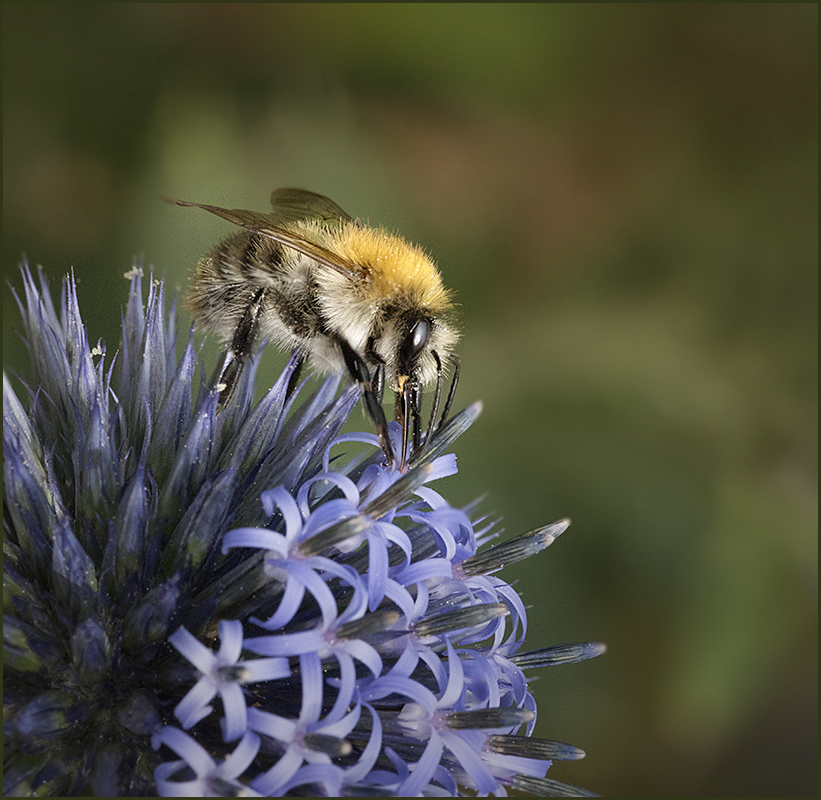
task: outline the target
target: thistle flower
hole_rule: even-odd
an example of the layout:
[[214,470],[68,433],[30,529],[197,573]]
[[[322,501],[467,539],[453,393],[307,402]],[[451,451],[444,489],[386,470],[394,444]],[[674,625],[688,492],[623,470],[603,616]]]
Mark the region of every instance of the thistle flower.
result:
[[577,643],[523,654],[526,611],[517,593],[494,573],[547,547],[569,524],[564,520],[491,547],[494,525],[450,504],[428,484],[457,470],[447,449],[478,415],[478,403],[448,421],[409,468],[389,471],[373,434],[339,434],[359,396],[330,378],[297,409],[293,360],[260,403],[254,405],[254,364],[246,370],[232,402],[221,410],[199,365],[191,336],[178,359],[174,309],[166,314],[163,284],[151,281],[144,304],[141,272],[132,270],[120,351],[109,360],[101,342],[90,348],[73,278],[64,280],[58,314],[45,281],[24,268],[20,309],[33,372],[25,408],[4,374],[4,568],[5,794],[214,796],[311,794],[328,796],[506,794],[507,787],[543,795],[589,794],[544,777],[552,761],[584,756],[576,747],[531,737],[537,709],[523,670],[594,657],[603,646]]

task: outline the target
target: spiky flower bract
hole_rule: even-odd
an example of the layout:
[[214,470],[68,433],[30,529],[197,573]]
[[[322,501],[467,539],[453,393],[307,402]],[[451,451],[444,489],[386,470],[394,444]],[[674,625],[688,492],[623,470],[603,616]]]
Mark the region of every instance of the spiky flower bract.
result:
[[166,313],[163,285],[151,280],[145,302],[140,271],[132,272],[119,352],[109,359],[101,342],[91,348],[80,314],[74,279],[64,280],[58,309],[41,274],[37,282],[25,268],[20,306],[32,369],[22,402],[4,374],[4,795],[258,795],[504,795],[509,787],[539,794],[586,794],[544,777],[552,760],[581,758],[578,748],[532,737],[536,708],[523,669],[582,660],[602,652],[601,645],[575,644],[521,654],[527,624],[524,605],[515,591],[495,574],[502,566],[542,550],[568,526],[562,521],[489,548],[493,526],[449,505],[428,483],[456,471],[455,457],[445,451],[479,413],[473,405],[444,424],[411,465],[389,471],[372,433],[339,435],[359,392],[329,380],[297,407],[293,360],[260,402],[254,404],[254,364],[246,370],[231,403],[223,409],[201,370],[191,336],[178,358],[174,311]]

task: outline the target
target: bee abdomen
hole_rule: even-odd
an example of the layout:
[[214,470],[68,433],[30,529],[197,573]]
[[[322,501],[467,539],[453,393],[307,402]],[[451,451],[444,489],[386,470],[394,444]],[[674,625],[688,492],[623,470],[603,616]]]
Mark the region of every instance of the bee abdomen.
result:
[[277,265],[281,262],[282,249],[278,243],[264,240],[257,234],[242,232],[220,242],[209,255],[199,261],[196,268],[194,281],[188,304],[198,327],[217,333],[224,339],[229,339],[246,309],[260,289],[276,291],[280,283],[277,277]]
[[283,248],[279,243],[255,233],[241,232],[219,243],[212,253],[212,258],[222,280],[249,282],[271,286],[271,278],[282,270]]

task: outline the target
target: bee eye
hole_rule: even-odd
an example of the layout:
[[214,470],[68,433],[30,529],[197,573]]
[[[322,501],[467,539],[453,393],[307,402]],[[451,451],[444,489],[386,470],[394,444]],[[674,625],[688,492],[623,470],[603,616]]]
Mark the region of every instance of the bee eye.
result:
[[431,323],[425,319],[420,319],[415,322],[410,329],[401,346],[399,352],[401,367],[407,375],[410,371],[414,363],[428,342],[431,332]]

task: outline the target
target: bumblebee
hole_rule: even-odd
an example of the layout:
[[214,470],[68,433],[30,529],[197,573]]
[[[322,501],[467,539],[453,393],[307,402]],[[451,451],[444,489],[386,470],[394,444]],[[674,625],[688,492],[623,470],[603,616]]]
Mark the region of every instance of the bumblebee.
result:
[[[394,233],[360,223],[327,197],[303,189],[283,188],[271,194],[272,212],[262,213],[183,201],[176,204],[204,209],[243,228],[220,243],[197,264],[187,304],[199,329],[219,335],[227,347],[217,383],[220,406],[229,403],[244,365],[260,338],[295,352],[300,366],[307,360],[317,373],[343,372],[362,387],[364,401],[389,467],[396,463],[381,402],[386,382],[395,395],[395,415],[402,428],[400,466],[426,443],[447,417],[458,377],[458,362],[452,354],[458,335],[449,319],[453,303],[436,267],[423,250]],[[436,386],[430,422],[423,436],[420,422],[422,387],[435,381]],[[446,361],[454,363],[453,377],[441,419],[436,422]]]

